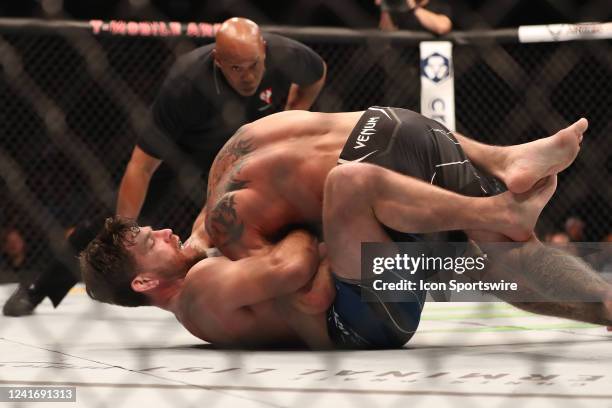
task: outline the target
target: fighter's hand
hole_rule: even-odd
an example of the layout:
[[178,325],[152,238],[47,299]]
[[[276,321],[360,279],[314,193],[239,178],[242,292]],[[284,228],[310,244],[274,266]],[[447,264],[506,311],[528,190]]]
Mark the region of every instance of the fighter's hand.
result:
[[323,313],[329,308],[335,297],[335,288],[332,281],[330,267],[328,259],[324,258],[320,264],[317,272],[310,282],[292,295],[291,305],[303,313],[313,315]]

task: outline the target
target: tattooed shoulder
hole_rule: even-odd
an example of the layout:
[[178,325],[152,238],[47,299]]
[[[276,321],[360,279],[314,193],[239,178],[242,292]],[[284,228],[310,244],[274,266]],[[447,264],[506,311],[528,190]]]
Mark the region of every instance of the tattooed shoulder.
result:
[[242,180],[232,177],[226,186],[226,191],[229,192],[235,191],[243,189],[247,187],[249,183],[249,180]]
[[216,203],[210,212],[205,226],[208,233],[215,242],[217,246],[221,247],[233,244],[242,238],[244,231],[244,224],[238,216],[236,209],[236,202],[235,193],[226,193]]
[[254,149],[253,137],[248,135],[245,131],[245,126],[243,126],[233,135],[223,147],[217,156],[217,160],[221,162],[228,160],[233,161],[252,152]]
[[[218,154],[213,163],[211,170],[211,176],[208,181],[213,185],[209,184],[209,188],[216,186],[230,167],[238,160],[255,150],[253,139],[254,138],[244,131],[245,126],[242,126],[224,146]],[[234,168],[233,174],[236,173]]]

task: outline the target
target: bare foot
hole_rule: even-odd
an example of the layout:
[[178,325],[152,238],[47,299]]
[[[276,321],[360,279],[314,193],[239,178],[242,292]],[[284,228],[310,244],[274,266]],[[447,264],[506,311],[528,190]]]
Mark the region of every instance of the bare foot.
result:
[[575,159],[580,149],[583,133],[588,129],[588,122],[584,117],[570,126],[561,130],[554,135],[531,142],[515,146],[508,147],[505,171],[502,172],[502,178],[509,190],[515,193],[524,193],[534,186],[537,181],[547,176],[559,173],[569,166]]
[[514,241],[526,241],[532,238],[534,229],[541,212],[556,190],[557,182],[557,176],[553,175],[541,180],[534,185],[532,189],[524,193],[516,194],[509,191],[494,197],[500,200],[500,208],[501,212],[505,208],[508,214],[508,222],[504,225],[499,226],[498,231]]

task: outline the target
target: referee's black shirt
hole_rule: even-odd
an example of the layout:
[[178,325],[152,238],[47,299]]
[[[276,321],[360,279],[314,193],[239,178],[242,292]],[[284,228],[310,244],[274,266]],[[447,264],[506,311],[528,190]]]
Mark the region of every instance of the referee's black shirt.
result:
[[218,151],[240,126],[260,118],[283,110],[291,84],[308,85],[320,80],[324,71],[324,63],[320,56],[307,46],[293,40],[275,34],[262,34],[266,44],[265,74],[255,94],[247,97],[240,95],[229,85],[220,69],[215,66],[213,55],[214,44],[201,47],[180,57],[172,68],[152,106],[152,114],[157,130],[139,138],[137,145],[146,153],[161,160],[170,161],[177,158],[159,140],[171,141],[204,172],[208,171]]

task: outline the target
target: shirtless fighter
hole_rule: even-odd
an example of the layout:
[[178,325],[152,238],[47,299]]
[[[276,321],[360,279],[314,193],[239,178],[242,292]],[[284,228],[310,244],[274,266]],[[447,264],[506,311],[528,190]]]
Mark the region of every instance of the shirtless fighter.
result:
[[[229,257],[204,259],[208,239],[198,227],[185,247],[169,230],[157,231],[113,221],[82,255],[83,274],[90,296],[103,301],[128,305],[153,304],[172,311],[191,332],[205,340],[223,344],[268,343],[273,340],[296,340],[298,333],[282,322],[284,317],[273,306],[273,301],[302,287],[317,269],[315,242],[300,230],[284,235],[291,228],[301,225],[316,226],[320,225],[324,180],[336,162],[349,136],[360,146],[371,136],[379,148],[354,159],[364,161],[373,156],[387,157],[382,164],[424,178],[421,173],[428,168],[438,169],[435,178],[429,173],[425,181],[403,176],[402,197],[408,199],[393,209],[408,214],[400,231],[417,233],[472,228],[497,232],[516,240],[528,239],[541,210],[554,191],[553,183],[522,194],[505,193],[492,197],[467,197],[442,188],[481,195],[490,193],[474,167],[468,161],[451,134],[438,124],[412,112],[399,109],[372,108],[367,112],[333,114],[293,112],[274,115],[243,127],[226,145],[215,160],[209,180],[206,227],[214,244]],[[503,148],[481,145],[466,139],[466,145],[479,156],[474,161],[518,191],[529,187],[542,177],[561,171],[574,160],[586,121],[582,120],[553,136],[525,145]],[[312,283],[314,296],[309,298],[323,311],[334,299],[334,289],[320,272]],[[385,347],[402,345],[395,340],[360,346]],[[120,298],[124,293],[135,298],[127,302]],[[358,346],[335,342],[336,346]],[[453,149],[441,147],[442,140]],[[380,179],[380,187],[384,190],[385,180]],[[325,325],[324,313],[318,321]],[[264,268],[276,269],[281,272],[270,272]],[[370,133],[361,131],[366,124]],[[453,167],[459,172],[446,171]]]

